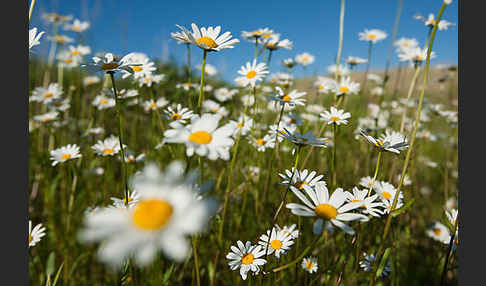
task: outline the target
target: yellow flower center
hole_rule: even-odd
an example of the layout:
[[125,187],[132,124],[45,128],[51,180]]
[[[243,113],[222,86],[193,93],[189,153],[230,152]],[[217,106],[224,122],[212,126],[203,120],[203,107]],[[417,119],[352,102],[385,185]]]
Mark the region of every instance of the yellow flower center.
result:
[[56,36],[55,39],[56,41],[61,43],[65,41],[65,38],[62,36]]
[[243,123],[237,123],[237,127],[240,128],[244,126]]
[[49,98],[53,97],[53,93],[46,93],[45,95],[44,93],[44,98]]
[[441,230],[439,228],[435,228],[433,231],[435,235],[439,236],[441,234]]
[[261,35],[262,32],[259,30],[255,30],[251,33],[253,33],[253,35]]
[[66,160],[71,158],[71,155],[66,153],[67,154],[64,154],[60,157],[64,160]]
[[191,133],[189,137],[189,141],[193,142],[197,144],[201,144],[205,145],[210,143],[212,141],[212,137],[211,134],[205,131],[197,131],[192,133]]
[[247,78],[250,79],[256,76],[257,73],[253,70],[249,71],[246,75]]
[[263,34],[262,37],[264,38],[268,38],[272,35],[270,34]]
[[320,90],[324,89],[324,86],[319,84],[319,85],[316,87]]
[[307,269],[311,270],[312,269],[314,264],[310,261],[308,261],[305,266],[306,266]]
[[133,199],[129,197],[128,196],[128,200],[125,198],[123,200],[126,205],[127,202],[128,201],[128,203],[132,201],[133,201]]
[[151,78],[149,77],[147,77],[143,80],[147,83],[151,81]]
[[336,122],[340,120],[340,118],[335,116],[332,116],[330,119],[330,121]]
[[110,63],[105,63],[101,66],[101,70],[109,70],[114,69],[119,67],[119,64],[115,62],[108,62]]
[[104,149],[103,153],[106,154],[112,154],[116,151],[114,149],[108,148],[106,149]]
[[318,217],[319,216],[320,218],[329,219],[327,220],[334,219],[337,215],[338,213],[336,208],[329,204],[325,203],[324,204],[320,204],[317,206],[316,207],[314,211]]
[[287,95],[285,95],[281,97],[282,100],[287,102],[291,101],[291,97]]
[[424,60],[422,56],[420,56],[420,55],[416,57],[416,61],[423,61]]
[[282,242],[279,240],[273,240],[270,244],[273,249],[278,250],[282,247]]
[[154,103],[151,103],[149,106],[150,109],[156,109],[157,107],[158,106]]
[[390,200],[392,196],[391,195],[389,192],[383,192],[382,195],[383,197],[389,200],[389,198]]
[[304,181],[301,181],[297,182],[293,185],[300,190],[302,190],[304,185],[308,185],[308,183]]
[[374,34],[369,34],[368,37],[368,39],[375,39],[376,37],[376,35]]
[[28,237],[29,244],[33,241],[33,237],[29,234],[29,239]]
[[69,59],[65,59],[64,62],[67,64],[69,64],[73,62],[73,60],[68,58]]
[[131,68],[134,72],[138,72],[142,70],[142,66],[131,66]]
[[256,142],[258,145],[264,145],[265,144],[265,140],[261,139],[257,139]]
[[206,36],[204,36],[196,40],[198,45],[202,45],[206,46],[210,48],[215,48],[217,47],[217,43],[211,38]]
[[384,142],[381,140],[376,140],[378,141],[374,144],[378,147],[379,147],[383,146]]
[[404,42],[403,45],[403,46],[408,47],[409,45],[409,43],[408,42]]
[[308,61],[308,57],[304,56],[302,59],[303,62],[307,62]]
[[252,264],[252,263],[254,260],[254,255],[250,253],[242,257],[241,262],[242,260],[242,264],[249,265],[247,264]]
[[173,207],[167,202],[163,200],[153,199],[155,200],[148,200],[140,202],[137,204],[136,208],[132,214],[132,219],[134,224],[138,227],[144,230],[156,230],[161,228],[165,226],[169,221],[173,213]]
[[73,55],[78,55],[81,53],[77,50],[74,50],[70,53]]
[[100,105],[101,103],[103,105],[108,103],[108,100],[107,99],[103,99],[100,101]]
[[345,87],[341,87],[339,90],[340,92],[345,93],[347,93],[351,90],[349,88],[344,86]]
[[213,108],[212,107],[211,112],[216,113],[218,110],[218,108]]
[[73,25],[72,28],[73,31],[80,31],[81,30],[81,26],[77,25]]
[[181,119],[181,115],[177,113],[174,113],[171,117],[171,119],[176,120],[177,120]]

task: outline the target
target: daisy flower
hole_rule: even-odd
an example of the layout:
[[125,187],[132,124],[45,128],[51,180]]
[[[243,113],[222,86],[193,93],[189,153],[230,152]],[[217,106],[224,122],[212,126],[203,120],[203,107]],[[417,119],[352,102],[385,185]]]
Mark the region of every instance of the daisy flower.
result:
[[266,134],[263,138],[251,138],[250,140],[251,144],[257,148],[257,151],[261,152],[265,152],[267,148],[272,148],[272,150],[275,146],[275,136],[271,136],[270,134]]
[[120,72],[123,74],[128,73],[132,74],[134,72],[132,68],[135,64],[129,63],[128,61],[130,54],[125,56],[120,59],[115,57],[112,53],[106,53],[101,58],[96,56],[92,58],[93,62],[89,64],[82,65],[82,67],[86,67],[89,71],[98,72],[113,73]]
[[330,91],[336,90],[335,89],[337,84],[335,80],[327,77],[318,76],[317,80],[314,83],[314,85],[317,89],[319,93],[323,93],[326,94]]
[[50,156],[51,154],[50,160],[52,160],[52,166],[54,166],[58,164],[72,159],[79,158],[82,156],[79,151],[79,147],[75,144],[69,144],[67,145],[51,151],[50,152]]
[[117,95],[119,99],[123,99],[135,97],[139,95],[138,91],[134,89],[122,89],[117,92]]
[[150,164],[140,173],[132,177],[130,184],[139,194],[138,203],[130,208],[104,208],[84,218],[84,227],[79,234],[80,242],[101,242],[98,252],[98,258],[103,262],[111,266],[121,267],[127,259],[132,258],[140,266],[146,266],[154,260],[158,251],[162,250],[166,257],[177,262],[185,261],[190,253],[190,245],[185,236],[194,234],[203,230],[208,220],[214,213],[217,207],[215,201],[208,199],[197,199],[196,195],[199,190],[195,186],[198,176],[191,175],[184,178],[182,163],[177,161],[171,163],[162,174],[155,164]]
[[117,137],[113,135],[103,140],[98,140],[96,144],[91,147],[95,152],[97,155],[104,156],[113,156],[119,152],[120,150],[120,145],[118,137]]
[[[391,210],[393,205],[393,201],[392,200],[388,200],[384,199],[386,200],[382,200],[384,206],[383,213],[386,214],[390,213]],[[400,209],[403,205],[402,197],[402,193],[401,193],[399,198],[398,198],[396,206],[394,209],[395,210],[396,210]]]
[[292,172],[295,169],[290,170],[286,169],[284,174],[278,174],[284,180],[279,184],[288,185],[290,181],[292,186],[302,191],[305,184],[313,188],[317,182],[326,184],[325,180],[320,180],[325,176],[321,175],[316,176],[317,172],[315,171],[310,172],[306,169],[300,171],[296,169],[292,177]]
[[148,112],[156,110],[156,109],[165,107],[169,102],[168,101],[165,97],[161,97],[155,101],[152,99],[149,100],[144,102],[143,104],[145,112]]
[[32,92],[32,101],[37,101],[45,104],[49,103],[54,100],[59,99],[63,93],[63,88],[57,83],[52,83],[48,85],[47,89],[43,87],[36,87]]
[[178,32],[171,32],[170,34],[172,38],[176,40],[177,44],[189,44],[192,42],[184,31],[184,28],[176,24],[176,25],[180,30],[181,28],[181,32],[177,31]]
[[265,251],[269,254],[275,253],[275,257],[280,258],[280,255],[285,254],[288,249],[294,244],[293,237],[287,234],[282,232],[278,226],[274,226],[271,230],[267,230],[266,234],[263,234],[260,236],[258,244],[260,244]]
[[91,53],[91,50],[89,46],[85,46],[81,45],[73,46],[71,45],[67,48],[69,48],[69,52],[70,52],[72,56],[83,56],[87,55]]
[[[368,255],[367,253],[363,253],[364,259],[359,262],[360,267],[363,268],[364,271],[367,272],[371,271],[372,266],[370,265],[376,260],[376,256],[373,254]],[[391,264],[389,260],[388,259],[387,266],[384,267],[382,272],[380,276],[381,277],[387,276],[391,271]]]
[[383,81],[382,77],[376,74],[370,73],[367,75],[367,79],[375,82],[376,84],[380,85],[384,82]]
[[[285,88],[286,88],[292,85],[293,77],[291,74],[287,73],[278,72],[271,75],[270,80],[270,82],[281,86]],[[269,91],[268,89],[268,92],[272,92],[271,87]],[[265,89],[264,92],[266,92]]]
[[230,113],[226,110],[227,109],[216,102],[208,99],[209,100],[204,100],[202,103],[202,107],[203,111],[218,115],[222,117],[224,117],[228,115]]
[[232,99],[233,96],[238,93],[238,90],[236,89],[230,89],[223,87],[224,88],[219,88],[214,91],[214,97],[220,102],[224,102],[229,100]]
[[65,24],[64,27],[65,30],[69,30],[74,32],[78,32],[78,33],[82,32],[86,30],[90,27],[90,23],[87,21],[85,21],[83,22],[76,18],[72,24]]
[[[387,201],[393,202],[396,194],[397,194],[397,189],[391,184],[387,182],[379,181],[378,183],[377,181],[374,189],[377,194],[378,194],[382,201],[389,200]],[[403,199],[403,192],[400,192],[399,199]]]
[[71,21],[73,17],[72,15],[60,15],[56,13],[52,12],[54,13],[46,13],[42,14],[42,19],[50,23],[55,23],[53,22],[61,23],[65,23]]
[[265,255],[265,250],[259,245],[252,245],[250,241],[248,241],[244,245],[242,241],[238,240],[237,242],[237,246],[231,246],[231,250],[226,256],[227,260],[231,260],[228,264],[231,270],[240,269],[240,274],[243,280],[246,280],[248,272],[250,271],[254,273],[254,275],[258,274],[260,270],[259,266],[266,264],[266,260],[262,258],[258,258]]
[[164,80],[165,76],[164,74],[157,74],[157,75],[149,73],[142,74],[144,75],[137,78],[139,85],[139,87],[141,87],[145,85],[149,87],[154,83],[158,84],[159,83],[163,80]]
[[92,85],[100,82],[101,81],[99,77],[95,76],[88,76],[83,79],[83,85],[86,86]]
[[246,115],[242,114],[243,115],[240,115],[236,122],[235,120],[229,120],[231,121],[227,124],[231,124],[233,129],[234,129],[232,136],[235,137],[240,133],[243,136],[247,135],[250,131],[252,127],[254,122],[252,118]]
[[113,206],[117,208],[124,208],[128,206],[130,208],[134,206],[139,202],[140,198],[140,194],[135,190],[131,191],[128,191],[128,199],[125,198],[121,199],[114,197],[109,198],[113,201]]
[[277,225],[276,224],[277,229],[281,231],[286,235],[290,236],[294,239],[299,237],[299,230],[294,228],[298,227],[297,226],[296,224],[292,224],[291,226],[287,225],[282,228],[281,228]]
[[88,129],[85,133],[85,136],[89,135],[94,136],[102,134],[105,132],[104,128],[100,127],[94,127],[96,128],[92,128]]
[[426,230],[426,235],[444,244],[449,244],[451,238],[450,237],[450,232],[448,228],[443,224],[439,222],[434,222],[432,226]]
[[234,48],[234,44],[239,43],[239,39],[231,39],[232,37],[230,32],[226,32],[220,35],[221,25],[214,28],[210,26],[209,28],[201,27],[200,30],[196,24],[192,23],[191,25],[193,32],[189,32],[188,30],[183,27],[180,27],[187,36],[191,43],[207,51],[220,51],[224,49]]
[[48,40],[55,42],[59,44],[65,44],[74,42],[74,39],[70,37],[63,35],[59,35],[55,36],[48,36]]
[[403,37],[396,41],[395,41],[393,45],[397,47],[399,51],[401,51],[405,49],[418,47],[418,43],[419,44],[417,40],[413,38],[407,38]]
[[336,83],[335,87],[334,88],[334,92],[338,95],[344,95],[357,94],[359,91],[360,83],[354,82],[353,82],[349,76],[347,77],[342,77],[340,81]]
[[296,55],[295,60],[297,63],[305,67],[306,66],[311,64],[314,62],[315,58],[314,56],[306,52]]
[[326,147],[325,143],[326,143],[327,139],[325,138],[319,138],[313,135],[312,130],[310,130],[306,133],[305,134],[301,134],[298,132],[293,133],[286,128],[285,127],[283,131],[278,130],[278,135],[283,137],[294,144],[295,146],[299,147],[303,146],[308,145],[316,147]]
[[245,95],[244,94],[241,98],[241,100],[244,106],[253,106],[253,105],[255,102],[255,97],[253,95],[249,94]]
[[181,124],[183,125],[194,116],[193,111],[188,109],[189,108],[184,107],[183,108],[181,104],[177,104],[176,108],[174,110],[170,105],[164,112],[166,115],[166,119],[170,121],[169,126],[173,127],[173,128]]
[[293,61],[295,60],[291,58],[287,58],[282,61],[282,64],[286,67],[290,69],[294,67],[296,64],[297,66],[297,62]]
[[[419,47],[415,47],[413,48],[403,49],[398,55],[400,61],[408,61],[413,64],[415,65],[419,65],[426,60],[428,51],[427,48],[423,49]],[[436,57],[435,52],[432,51],[430,57],[431,59]]]
[[[313,226],[319,230],[315,231],[319,234],[322,230],[322,226],[323,220],[327,220],[337,227],[341,228],[346,234],[354,235],[354,230],[342,221],[353,221],[355,220],[366,221],[370,220],[365,215],[348,212],[359,207],[363,204],[361,202],[355,203],[345,203],[346,197],[342,188],[337,188],[329,199],[329,192],[324,182],[318,182],[313,188],[307,185],[303,185],[305,193],[292,186],[290,187],[291,191],[305,204],[290,203],[285,206],[294,214],[300,216],[318,217],[318,221],[317,219]],[[306,195],[312,200],[310,202],[306,196]]]
[[365,41],[373,43],[373,44],[378,42],[379,41],[384,40],[387,36],[387,35],[384,31],[376,29],[370,29],[372,30],[365,29],[364,31],[359,33],[359,40]]
[[235,81],[237,84],[244,87],[249,86],[253,87],[256,85],[257,81],[261,81],[268,72],[267,68],[265,63],[257,63],[255,58],[252,63],[247,62],[245,66],[242,66],[238,72],[241,76],[236,78]]
[[310,256],[312,257],[307,257],[302,259],[301,265],[303,269],[312,274],[313,272],[317,272],[318,266],[317,257],[314,257]]
[[262,38],[266,39],[270,37],[274,33],[273,30],[272,30],[268,28],[260,28],[262,29],[258,29],[251,31],[243,31],[241,32],[241,36],[245,39],[253,42],[257,39]]
[[[422,16],[419,15],[415,16],[415,18],[423,21],[427,27],[433,28],[437,23],[436,22],[435,17],[433,13],[431,13],[427,16],[429,17],[426,19]],[[451,22],[444,20],[440,20],[440,21],[438,24],[438,30],[447,30],[449,26],[454,26],[455,24]]]
[[372,95],[381,96],[384,92],[383,88],[379,86],[377,86],[373,88],[370,91],[370,92]]
[[29,235],[28,237],[29,247],[34,246],[40,241],[43,236],[45,236],[45,232],[46,228],[41,225],[43,224],[37,224],[32,230],[32,223],[30,219],[29,221]]
[[[218,70],[212,65],[206,63],[205,66],[205,75],[211,76],[215,76],[218,72]],[[202,65],[198,66],[195,68],[201,71],[202,69]]]
[[293,45],[292,41],[288,40],[289,39],[280,40],[280,34],[272,34],[271,36],[264,41],[263,46],[264,48],[269,50],[272,51],[284,48],[284,49],[291,50],[293,46]]
[[97,95],[92,102],[92,105],[97,107],[98,110],[101,110],[111,108],[115,106],[116,104],[116,102],[114,98],[111,98],[107,97],[103,94],[99,95]]
[[342,124],[346,125],[349,121],[345,120],[351,117],[351,114],[348,112],[345,113],[343,109],[339,110],[332,106],[331,105],[330,111],[327,111],[327,110],[320,114],[320,118],[325,121],[329,124],[334,124],[338,125]]
[[458,210],[456,209],[451,209],[449,210],[445,210],[445,213],[450,223],[454,226],[456,223],[458,212]]
[[181,88],[185,90],[186,91],[190,91],[188,90],[192,89],[194,90],[199,88],[199,85],[192,83],[194,84],[190,84],[186,82],[184,83],[180,83],[176,84],[176,88],[179,89]]
[[369,135],[362,128],[359,133],[372,145],[378,148],[380,152],[386,151],[398,154],[400,154],[400,151],[408,148],[408,143],[404,136],[398,132],[393,131],[391,134],[388,130],[378,139],[375,138]]
[[307,92],[298,92],[297,90],[293,90],[289,93],[283,92],[285,91],[281,88],[277,86],[278,87],[275,87],[277,94],[273,95],[270,99],[275,101],[279,103],[282,106],[287,104],[289,106],[293,107],[296,105],[304,105],[305,99],[301,98],[302,97],[307,94],[305,93]]
[[229,148],[234,144],[234,140],[231,137],[233,130],[230,126],[226,125],[218,128],[218,123],[221,117],[216,115],[205,113],[201,117],[197,116],[192,117],[190,125],[184,126],[179,126],[176,128],[168,130],[164,132],[165,141],[169,143],[184,143],[186,146],[186,154],[190,157],[195,153],[199,156],[204,157],[208,157],[211,161],[220,158],[224,160],[229,160]]
[[40,32],[37,35],[37,28],[35,27],[29,30],[29,50],[33,47],[40,44],[40,39],[45,32],[44,31]]
[[334,65],[330,65],[327,69],[329,73],[336,74],[340,77],[344,76],[348,76],[350,73],[350,71],[347,66],[340,64],[336,66],[335,63]]
[[375,217],[380,217],[384,212],[376,207],[383,207],[383,203],[379,202],[374,202],[379,196],[376,194],[368,197],[368,190],[365,189],[360,191],[357,187],[353,187],[353,194],[345,190],[346,202],[361,202],[362,204],[359,209],[363,214],[369,214]]
[[81,59],[80,55],[76,56],[72,55],[70,51],[65,50],[58,53],[57,57],[59,65],[65,68],[71,68],[79,66]]
[[44,123],[48,123],[57,119],[59,114],[60,113],[56,111],[52,111],[39,115],[33,116],[33,119],[36,121]]
[[357,57],[348,56],[347,60],[346,58],[346,63],[352,68],[357,65],[360,64],[367,63],[368,61],[369,60]]

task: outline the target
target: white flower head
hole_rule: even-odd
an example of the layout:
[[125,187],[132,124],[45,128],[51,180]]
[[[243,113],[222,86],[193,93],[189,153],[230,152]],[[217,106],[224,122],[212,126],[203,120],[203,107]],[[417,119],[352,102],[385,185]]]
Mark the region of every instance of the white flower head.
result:
[[384,31],[377,29],[370,29],[372,30],[365,29],[364,31],[359,33],[359,40],[365,41],[373,43],[373,44],[383,40],[387,37],[387,33],[384,32]]
[[351,114],[348,112],[344,112],[344,110],[343,109],[339,110],[333,106],[331,106],[330,111],[327,111],[327,110],[320,114],[320,118],[325,121],[329,124],[334,124],[338,125],[342,124],[345,125],[349,122],[345,119],[351,118]]
[[280,258],[280,255],[285,254],[290,248],[294,244],[293,237],[281,231],[279,227],[275,225],[271,230],[267,230],[266,234],[261,235],[258,242],[267,253],[270,254],[274,253],[276,258]]
[[265,255],[265,251],[261,245],[252,245],[250,241],[248,241],[244,245],[242,241],[238,240],[237,242],[237,246],[231,246],[231,250],[226,256],[226,258],[231,261],[228,264],[231,270],[235,270],[240,269],[240,274],[243,280],[246,280],[248,272],[252,271],[254,275],[258,274],[260,270],[260,266],[264,265],[267,261],[261,257]]
[[40,39],[45,32],[44,31],[37,33],[37,28],[35,27],[29,30],[29,50],[33,47],[40,44]]
[[236,78],[235,81],[237,84],[244,87],[249,86],[254,87],[258,81],[261,81],[268,72],[267,67],[265,63],[257,63],[255,58],[252,63],[247,62],[245,66],[242,66],[238,72],[241,76]]
[[302,259],[301,265],[303,269],[312,274],[312,273],[317,272],[318,266],[317,257],[307,257]]
[[314,62],[315,58],[314,56],[306,52],[296,55],[295,60],[297,63],[303,66],[306,66],[311,64]]
[[43,236],[45,236],[45,232],[46,228],[41,225],[43,224],[37,224],[32,230],[32,223],[30,219],[29,221],[29,230],[28,237],[29,247],[34,246],[40,241]]
[[50,152],[50,156],[51,154],[50,160],[52,160],[52,166],[54,166],[58,164],[58,163],[62,163],[72,159],[79,158],[82,156],[79,151],[79,147],[75,144],[69,144],[67,145],[51,151]]
[[220,51],[224,49],[234,48],[234,44],[239,43],[239,39],[232,39],[231,40],[232,36],[230,32],[226,32],[220,35],[221,25],[214,28],[210,26],[209,28],[201,27],[200,30],[196,24],[192,23],[191,26],[193,31],[191,32],[184,27],[180,27],[186,35],[192,44],[197,46],[207,51]]

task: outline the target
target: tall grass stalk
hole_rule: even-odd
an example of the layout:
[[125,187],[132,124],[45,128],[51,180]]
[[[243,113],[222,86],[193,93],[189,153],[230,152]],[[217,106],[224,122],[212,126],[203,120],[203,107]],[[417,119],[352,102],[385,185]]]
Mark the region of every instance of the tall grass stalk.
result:
[[201,115],[202,113],[201,106],[202,100],[203,102],[204,92],[203,88],[204,86],[204,80],[205,68],[207,56],[207,50],[204,49],[203,56],[203,61],[201,71],[200,91],[198,102],[198,110]]

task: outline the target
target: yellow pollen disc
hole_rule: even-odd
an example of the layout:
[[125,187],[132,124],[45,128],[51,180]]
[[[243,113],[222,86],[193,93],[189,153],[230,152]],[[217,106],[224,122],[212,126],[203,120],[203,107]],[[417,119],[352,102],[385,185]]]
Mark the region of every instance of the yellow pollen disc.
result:
[[301,182],[297,182],[293,185],[300,190],[302,190],[304,185],[308,185],[308,183],[304,181],[299,181]]
[[344,93],[348,93],[350,91],[348,87],[342,87],[338,90],[340,90],[340,92]]
[[103,98],[100,102],[100,104],[102,104],[103,105],[108,103],[108,100],[104,99]]
[[44,93],[44,98],[49,98],[53,97],[53,93],[46,93],[45,95]]
[[282,242],[279,240],[273,240],[270,244],[273,249],[278,250],[282,247]]
[[336,208],[329,204],[325,203],[326,204],[320,204],[317,206],[316,207],[314,211],[316,214],[318,216],[322,218],[330,220],[330,219],[334,219],[337,215],[338,213]]
[[131,68],[134,72],[138,72],[142,70],[142,66],[131,66]]
[[64,62],[68,64],[72,63],[73,62],[72,59],[65,59]]
[[303,57],[302,60],[303,62],[307,62],[308,60],[308,58],[307,57]]
[[64,42],[65,40],[66,39],[62,36],[56,36],[55,40],[59,42]]
[[255,30],[251,33],[255,36],[260,36],[262,32],[259,30]]
[[441,234],[441,230],[439,228],[435,228],[433,231],[435,235],[439,236]]
[[156,230],[161,228],[168,223],[171,217],[173,212],[173,207],[167,202],[162,200],[158,200],[149,200],[143,201],[138,203],[132,215],[132,219],[134,224],[138,227],[144,230]]
[[333,116],[330,118],[330,121],[336,122],[339,121],[339,117]]
[[101,67],[102,70],[109,70],[113,69],[118,68],[119,64],[115,62],[110,62],[108,63],[104,63]]
[[[128,203],[132,201],[133,201],[133,199],[129,197],[128,199]],[[123,199],[124,203],[127,203],[127,199],[125,198]]]
[[369,34],[371,35],[368,35],[368,39],[375,39],[376,37],[377,36],[373,34]]
[[378,141],[374,144],[378,147],[381,147],[383,145],[383,141],[381,140],[376,140]]
[[250,253],[242,257],[241,262],[242,260],[242,264],[249,265],[247,264],[252,264],[252,263],[254,260],[254,255]]
[[219,110],[217,108],[213,108],[212,107],[211,112],[215,113]]
[[316,87],[320,90],[324,89],[324,86],[323,85],[319,85]]
[[202,45],[206,46],[210,48],[215,48],[217,47],[217,43],[211,38],[206,36],[200,38],[196,41],[198,45]]
[[73,55],[78,55],[81,53],[77,50],[75,50],[70,53]]
[[310,270],[313,268],[313,263],[310,261],[309,260],[306,264],[306,268]]
[[419,61],[423,61],[423,57],[419,55],[420,56],[417,56],[416,60]]
[[157,107],[158,106],[154,103],[150,104],[149,108],[152,109],[156,109]]
[[102,153],[107,154],[113,154],[115,152],[114,149],[108,148],[103,150],[105,151]]
[[191,133],[189,137],[189,141],[199,144],[203,144],[204,145],[208,144],[212,141],[212,137],[211,134],[205,131],[198,131]]
[[408,47],[409,46],[408,42],[406,42],[402,44],[404,45],[402,46]]
[[246,74],[246,78],[250,79],[256,76],[257,73],[253,70],[250,71]]
[[28,240],[30,244],[33,240],[33,237],[29,234],[29,237]]
[[74,25],[73,27],[72,25],[72,30],[75,31],[80,31],[81,29],[82,28],[78,25]]
[[391,195],[389,192],[384,192],[383,191],[382,196],[387,199],[391,199],[392,196]]
[[256,142],[258,145],[264,145],[265,144],[265,140],[261,139],[257,139]]
[[171,119],[176,120],[177,120],[181,119],[181,115],[177,113],[174,113],[171,117]]
[[67,154],[64,154],[60,157],[64,160],[66,160],[71,158],[71,155],[66,153]]
[[268,34],[265,34],[261,36],[264,38],[268,38],[272,35]]
[[287,95],[285,95],[281,97],[281,99],[287,102],[291,101],[291,97]]
[[151,81],[151,78],[149,77],[147,77],[143,80],[147,83]]
[[237,127],[240,128],[244,126],[243,123],[237,123]]

